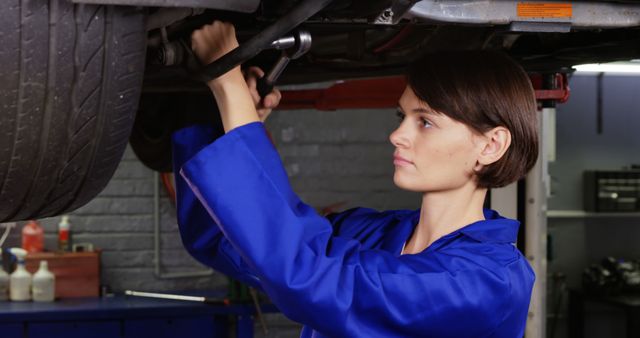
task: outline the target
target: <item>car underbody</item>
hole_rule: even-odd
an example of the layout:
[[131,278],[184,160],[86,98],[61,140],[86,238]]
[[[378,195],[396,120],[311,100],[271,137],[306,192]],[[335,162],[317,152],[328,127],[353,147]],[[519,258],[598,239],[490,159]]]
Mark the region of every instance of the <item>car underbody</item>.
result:
[[[393,19],[380,20],[398,1],[337,1],[299,25],[313,35],[313,44],[309,53],[289,65],[281,80],[281,84],[304,83],[362,77],[374,77],[401,74],[409,61],[426,52],[440,50],[463,49],[491,49],[504,51],[520,62],[528,71],[541,73],[570,72],[572,65],[634,59],[640,57],[640,5],[632,2],[583,2],[573,3],[573,17],[532,17],[540,14],[516,15],[518,3],[509,1],[410,1],[411,5]],[[272,2],[263,1],[254,13],[234,13],[212,9],[195,11],[189,16],[161,27],[154,27],[149,32],[149,56],[144,90],[175,88],[179,90],[190,85],[189,75],[184,68],[159,64],[156,55],[164,43],[175,40],[187,40],[193,28],[216,19],[229,20],[236,25],[240,42],[248,40],[267,27],[275,24],[297,1]],[[279,51],[266,49],[253,52],[258,56],[243,62],[269,68],[279,56]],[[150,13],[150,22],[156,14],[160,16],[169,9],[162,8]],[[246,8],[251,7],[255,1],[246,1]],[[547,15],[563,15],[551,12]]]

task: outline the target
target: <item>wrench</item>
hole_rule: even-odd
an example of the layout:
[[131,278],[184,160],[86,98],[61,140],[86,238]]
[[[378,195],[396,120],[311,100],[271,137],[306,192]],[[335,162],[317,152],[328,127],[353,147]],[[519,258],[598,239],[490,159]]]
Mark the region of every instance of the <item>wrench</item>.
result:
[[283,49],[282,54],[273,67],[272,67],[267,74],[258,80],[257,87],[258,92],[262,98],[263,98],[272,91],[277,80],[291,60],[297,59],[309,51],[312,41],[311,35],[308,31],[300,30],[295,32],[292,37],[287,37],[274,41],[271,46],[276,49]]
[[[188,69],[191,73],[197,73],[203,66],[193,52],[188,41],[184,40],[168,41],[165,30],[162,30],[163,34],[163,43],[157,51],[155,58],[155,64],[167,66],[174,66],[181,65]],[[304,31],[289,36],[286,36],[272,42],[268,49],[282,50],[284,55],[292,54],[288,59],[295,59],[299,57],[309,49],[311,42],[311,37],[308,32]],[[280,72],[281,73],[288,61],[285,61]],[[277,74],[273,79],[274,82],[280,74]],[[298,49],[302,53],[295,53]]]

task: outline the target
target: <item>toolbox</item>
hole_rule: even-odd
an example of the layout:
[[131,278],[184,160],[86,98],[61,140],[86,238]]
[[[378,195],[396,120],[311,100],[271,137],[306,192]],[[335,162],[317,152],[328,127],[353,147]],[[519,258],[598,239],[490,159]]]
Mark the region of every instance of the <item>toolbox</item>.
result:
[[603,212],[636,212],[640,211],[640,205],[639,201],[640,193],[640,170],[620,170],[616,171],[584,171],[584,207],[586,211]]

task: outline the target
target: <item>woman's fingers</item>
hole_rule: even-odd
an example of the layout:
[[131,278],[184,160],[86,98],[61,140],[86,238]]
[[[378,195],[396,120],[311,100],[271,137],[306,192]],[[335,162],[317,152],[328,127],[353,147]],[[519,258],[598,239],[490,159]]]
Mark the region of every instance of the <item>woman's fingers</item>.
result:
[[263,103],[264,107],[272,109],[277,107],[281,99],[281,93],[278,89],[274,89],[272,92],[265,96]]
[[[254,66],[247,68],[245,73],[247,78],[248,79],[253,78],[254,80],[257,79],[262,78],[265,74],[265,73],[261,68]],[[254,84],[255,86],[255,81]]]
[[257,85],[258,79],[262,78],[265,74],[263,70],[257,67],[249,67],[245,72],[245,79],[250,90],[255,103],[257,108],[261,109],[268,108],[275,108],[278,104],[281,98],[281,94],[279,90],[275,89],[263,98],[261,98],[259,94],[257,89]]
[[257,83],[258,79],[264,76],[264,72],[260,68],[256,67],[250,67],[244,71],[245,76],[245,80],[248,86],[256,108],[260,108],[261,98],[257,89]]
[[192,43],[192,49],[202,63],[209,64],[237,47],[239,46],[235,34],[235,29],[232,24],[220,21],[215,21],[211,24],[208,24],[193,32],[191,37]]
[[264,106],[264,101],[261,97],[257,89],[257,83],[258,79],[264,76],[264,72],[260,68],[256,67],[251,67],[244,70],[244,77],[248,87],[259,117],[263,123],[267,118],[271,112],[271,108]]
[[258,108],[258,114],[263,123],[271,113],[273,109],[277,107],[281,99],[281,93],[278,89],[274,89],[272,92],[265,96],[261,104]]

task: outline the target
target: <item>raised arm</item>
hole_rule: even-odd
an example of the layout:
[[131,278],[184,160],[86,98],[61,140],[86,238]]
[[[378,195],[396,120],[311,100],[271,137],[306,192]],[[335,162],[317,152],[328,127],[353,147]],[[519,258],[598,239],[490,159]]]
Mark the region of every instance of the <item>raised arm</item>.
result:
[[[182,240],[185,247],[192,256],[202,263],[259,289],[259,280],[247,267],[242,258],[231,246],[215,223],[180,175],[176,175],[177,217]],[[271,112],[279,103],[281,95],[277,88],[263,99],[258,94],[256,83],[258,78],[264,76],[264,72],[256,67],[251,67],[242,74],[237,69],[221,78],[207,84],[219,94],[216,98],[221,106],[248,110],[251,114],[256,113],[258,120],[264,122]],[[211,126],[192,126],[175,132],[173,136],[173,146],[174,172],[178,173],[183,164],[203,148],[221,136]],[[222,35],[218,30],[223,30],[225,34],[232,34],[233,27],[218,24],[214,26],[206,26],[201,30],[194,32],[193,39],[194,52],[201,56],[202,62],[212,62],[211,55],[215,60],[216,54],[237,44],[234,39],[216,39],[215,36]],[[228,115],[222,115],[226,122],[226,127],[254,120],[254,116],[241,116],[236,119]],[[239,97],[228,97],[223,93],[243,94]],[[249,105],[241,100],[249,100]],[[241,103],[238,107],[234,103]]]

